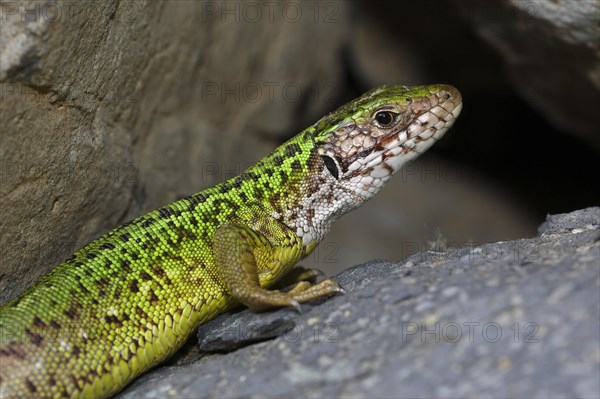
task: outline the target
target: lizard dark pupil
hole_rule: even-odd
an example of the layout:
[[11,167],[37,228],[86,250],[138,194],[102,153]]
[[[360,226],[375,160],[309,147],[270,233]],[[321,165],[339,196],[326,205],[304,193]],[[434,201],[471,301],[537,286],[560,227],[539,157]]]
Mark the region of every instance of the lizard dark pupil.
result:
[[382,126],[384,127],[392,123],[393,119],[393,115],[391,112],[387,111],[383,111],[378,113],[377,113],[375,117],[376,121]]

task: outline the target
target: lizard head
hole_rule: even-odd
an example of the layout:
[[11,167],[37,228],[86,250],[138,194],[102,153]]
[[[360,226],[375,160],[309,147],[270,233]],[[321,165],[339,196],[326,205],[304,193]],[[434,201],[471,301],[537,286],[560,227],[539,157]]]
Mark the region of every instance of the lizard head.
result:
[[[320,240],[338,217],[356,208],[376,194],[402,165],[420,155],[444,135],[454,122],[462,109],[462,99],[458,90],[449,85],[412,86],[384,86],[370,91],[326,116],[274,152],[262,169],[263,179],[268,180],[272,174],[282,184],[274,204],[273,216],[295,230],[307,245]],[[277,165],[286,179],[281,180],[273,171],[273,165]]]
[[460,92],[452,86],[439,84],[437,85],[409,87],[401,86],[383,86],[368,92],[324,118],[315,125],[317,151],[323,163],[322,167],[337,181],[341,189],[352,197],[357,206],[371,197],[381,189],[387,180],[407,162],[415,158],[432,146],[452,125],[462,109],[462,101]]

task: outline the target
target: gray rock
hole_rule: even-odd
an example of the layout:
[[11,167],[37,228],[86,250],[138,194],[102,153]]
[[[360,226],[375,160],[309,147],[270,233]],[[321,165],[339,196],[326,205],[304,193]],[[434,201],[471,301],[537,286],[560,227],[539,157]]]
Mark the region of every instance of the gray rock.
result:
[[539,231],[540,234],[553,234],[570,231],[577,229],[582,230],[596,229],[600,223],[598,216],[597,208],[588,208],[577,212],[553,215],[549,215],[544,223],[540,226]]
[[142,377],[122,393],[118,398],[185,397],[584,397],[598,397],[600,393],[600,302],[600,208],[591,208],[562,215],[550,216],[540,237],[496,243],[444,252],[424,252],[397,264],[381,261],[373,261],[347,270],[336,278],[348,293],[305,306],[301,315],[287,308],[268,313],[257,313],[247,310],[223,315],[201,327],[199,332],[201,347],[206,351],[217,350],[220,354],[209,354],[187,365],[162,367]]

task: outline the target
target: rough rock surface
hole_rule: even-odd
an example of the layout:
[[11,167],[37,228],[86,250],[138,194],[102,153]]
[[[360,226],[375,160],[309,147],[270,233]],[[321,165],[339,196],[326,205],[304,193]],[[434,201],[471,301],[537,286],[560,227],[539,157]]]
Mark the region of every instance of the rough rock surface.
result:
[[210,354],[182,365],[160,368],[141,378],[121,394],[119,398],[186,397],[567,397],[600,397],[600,208],[589,208],[567,214],[550,216],[542,226],[538,237],[441,252],[420,253],[398,264],[375,261],[349,269],[336,277],[348,293],[316,304],[304,305],[302,315],[288,309],[257,314],[248,310],[224,315],[201,327],[199,333],[201,350]]

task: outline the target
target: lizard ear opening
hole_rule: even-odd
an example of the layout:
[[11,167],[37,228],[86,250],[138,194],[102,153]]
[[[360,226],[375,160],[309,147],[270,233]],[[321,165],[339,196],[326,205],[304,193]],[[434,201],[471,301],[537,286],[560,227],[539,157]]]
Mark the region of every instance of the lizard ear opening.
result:
[[321,157],[326,167],[333,177],[337,180],[339,179],[339,171],[336,163],[333,158],[330,157],[326,155],[321,155]]

